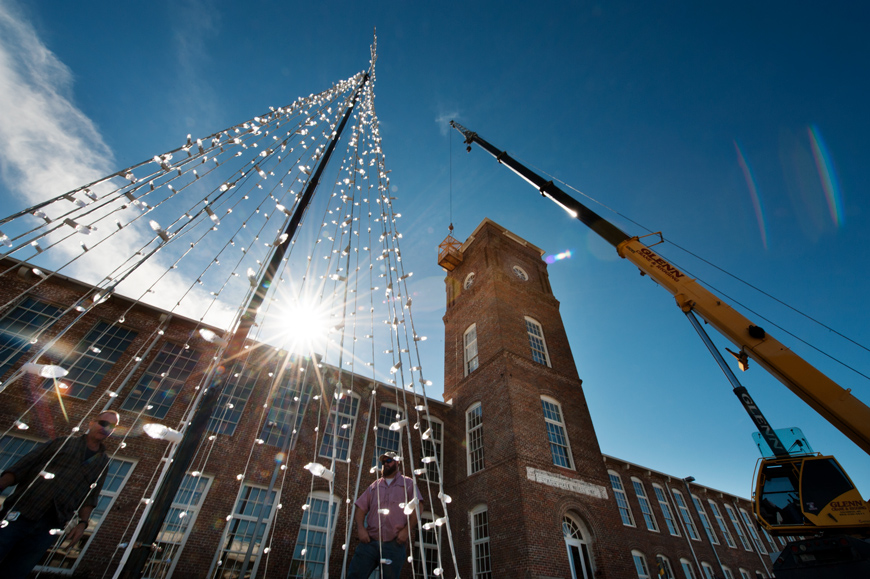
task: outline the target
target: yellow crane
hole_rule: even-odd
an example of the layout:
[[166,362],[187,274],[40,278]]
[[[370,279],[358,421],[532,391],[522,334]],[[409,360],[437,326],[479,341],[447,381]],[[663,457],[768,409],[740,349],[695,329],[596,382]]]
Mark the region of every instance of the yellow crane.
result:
[[755,513],[760,523],[772,534],[780,536],[818,536],[811,539],[790,542],[773,565],[777,579],[837,577],[841,579],[870,577],[870,544],[865,540],[870,534],[870,509],[849,477],[833,456],[823,456],[805,452],[790,453],[723,360],[696,318],[702,318],[738,348],[734,354],[741,370],[746,370],[751,359],[770,373],[866,452],[870,455],[870,408],[821,372],[654,251],[638,237],[630,236],[566,193],[556,185],[456,122],[450,125],[464,135],[468,152],[475,143],[539,191],[578,219],[615,247],[619,256],[629,261],[673,295],[678,306],[692,323],[732,383],[735,392],[775,456],[761,460],[753,498]]

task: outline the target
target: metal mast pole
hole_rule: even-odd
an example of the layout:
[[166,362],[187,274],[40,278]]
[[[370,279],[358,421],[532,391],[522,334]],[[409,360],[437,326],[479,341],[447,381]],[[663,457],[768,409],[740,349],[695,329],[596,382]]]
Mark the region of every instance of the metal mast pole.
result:
[[[232,373],[228,373],[219,383],[211,385],[203,394],[200,405],[190,422],[178,447],[164,482],[157,491],[150,511],[141,529],[137,543],[120,576],[121,579],[135,579],[140,577],[150,554],[151,548],[170,509],[188,467],[194,456],[207,427],[209,420]],[[286,239],[275,248],[269,263],[263,274],[225,351],[224,360],[231,360],[243,351],[245,341],[275,276],[289,247],[294,240],[303,215],[315,191],[325,169],[360,96],[362,89],[369,78],[369,73],[364,73],[337,128],[316,169],[311,176],[294,213],[285,229]]]

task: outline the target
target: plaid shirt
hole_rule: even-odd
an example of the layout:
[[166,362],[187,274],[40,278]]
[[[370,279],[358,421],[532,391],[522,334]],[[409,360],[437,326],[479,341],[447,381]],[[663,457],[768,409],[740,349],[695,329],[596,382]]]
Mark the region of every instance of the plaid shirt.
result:
[[[3,511],[17,511],[27,519],[38,520],[54,510],[59,526],[68,521],[80,506],[96,506],[106,475],[109,459],[102,444],[96,454],[86,460],[86,437],[82,436],[75,438],[58,438],[31,451],[3,473],[11,473],[15,476],[16,486],[14,493],[5,501]],[[54,474],[54,478],[49,479],[39,476],[41,471]]]
[[366,489],[355,502],[356,507],[367,512],[366,529],[372,540],[387,542],[395,539],[399,530],[406,526],[408,518],[400,504],[411,501],[416,496],[422,507],[423,498],[412,479],[398,473],[392,483],[388,484],[384,478],[379,478]]

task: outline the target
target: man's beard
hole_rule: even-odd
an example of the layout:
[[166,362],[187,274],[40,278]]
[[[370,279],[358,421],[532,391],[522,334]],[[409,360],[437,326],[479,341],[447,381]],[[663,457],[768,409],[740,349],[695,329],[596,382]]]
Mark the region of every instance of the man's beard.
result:
[[398,469],[398,464],[395,462],[388,464],[384,465],[383,470],[383,477],[389,477],[394,475]]

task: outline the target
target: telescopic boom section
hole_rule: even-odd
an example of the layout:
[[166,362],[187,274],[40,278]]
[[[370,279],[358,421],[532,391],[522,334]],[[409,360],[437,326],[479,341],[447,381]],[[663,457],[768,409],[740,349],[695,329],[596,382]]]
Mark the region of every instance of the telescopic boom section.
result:
[[740,349],[739,357],[752,358],[862,449],[870,455],[870,408],[852,395],[850,390],[843,388],[699,284],[641,242],[638,237],[631,237],[566,193],[551,181],[545,179],[510,156],[507,152],[499,150],[475,133],[452,121],[451,125],[464,135],[470,152],[472,142],[476,143],[533,186],[542,194],[560,205],[616,248],[619,255],[627,259],[674,296],[679,307],[685,312],[692,311],[701,317]]

